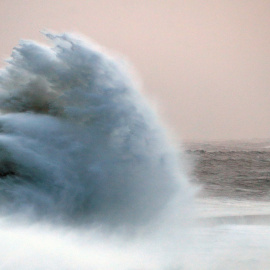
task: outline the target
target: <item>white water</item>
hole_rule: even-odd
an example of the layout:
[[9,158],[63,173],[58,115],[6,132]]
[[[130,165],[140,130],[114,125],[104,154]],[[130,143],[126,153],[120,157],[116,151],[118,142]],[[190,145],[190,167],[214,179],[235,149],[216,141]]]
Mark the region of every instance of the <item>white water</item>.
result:
[[[269,228],[226,226],[211,227],[198,226],[193,215],[193,191],[188,182],[178,156],[157,117],[140,93],[128,72],[127,63],[109,56],[99,47],[68,34],[57,35],[45,33],[52,43],[52,48],[29,41],[23,41],[15,48],[7,66],[0,74],[1,93],[0,106],[2,113],[0,117],[0,196],[1,200],[0,247],[0,269],[137,269],[232,269],[236,269],[239,254],[235,257],[234,246],[242,254],[248,255],[248,259],[243,257],[241,267],[250,266],[250,257],[256,265],[251,269],[265,269],[255,267],[269,263],[263,252],[258,255],[258,249],[269,250],[270,239],[260,242],[261,238],[269,234]],[[251,248],[247,245],[253,238],[258,241]],[[223,263],[226,258],[231,258],[230,262]]]

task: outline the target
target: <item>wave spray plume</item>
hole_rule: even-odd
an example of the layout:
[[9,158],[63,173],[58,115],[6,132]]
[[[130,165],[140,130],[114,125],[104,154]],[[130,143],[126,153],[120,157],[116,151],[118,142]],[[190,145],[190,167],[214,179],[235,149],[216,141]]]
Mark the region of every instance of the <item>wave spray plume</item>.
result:
[[14,50],[6,68],[0,72],[0,108],[2,113],[0,117],[0,190],[1,210],[3,214],[18,213],[30,213],[36,217],[50,220],[80,224],[99,224],[109,227],[143,225],[161,214],[173,200],[180,197],[180,201],[186,199],[189,188],[185,177],[179,168],[178,157],[167,138],[166,132],[162,129],[158,119],[140,93],[127,70],[127,64],[122,60],[117,60],[103,52],[101,48],[69,34],[59,34],[43,33],[53,44],[52,48],[30,41],[22,41]]
[[96,45],[73,35],[44,33],[51,43],[50,47],[30,41],[23,41],[14,49],[6,67],[0,71],[0,269],[7,270],[60,270],[109,270],[169,270],[248,269],[269,269],[269,252],[270,240],[269,226],[259,226],[228,224],[203,225],[198,222],[192,222],[193,189],[188,182],[178,153],[172,145],[158,118],[140,92],[129,71],[128,65],[122,60],[112,56]]

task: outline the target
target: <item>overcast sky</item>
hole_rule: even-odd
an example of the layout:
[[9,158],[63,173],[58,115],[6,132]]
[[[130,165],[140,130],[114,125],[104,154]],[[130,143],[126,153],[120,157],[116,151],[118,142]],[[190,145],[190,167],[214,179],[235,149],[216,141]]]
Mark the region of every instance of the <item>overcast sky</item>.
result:
[[13,47],[17,45],[19,39],[33,39],[45,41],[39,31],[43,29],[50,29],[56,31],[72,31],[84,34],[102,45],[126,56],[135,67],[143,82],[143,91],[158,110],[163,120],[175,134],[177,138],[190,141],[203,140],[270,138],[270,0],[187,0],[183,1],[179,0],[0,0],[0,57],[3,59],[9,56]]

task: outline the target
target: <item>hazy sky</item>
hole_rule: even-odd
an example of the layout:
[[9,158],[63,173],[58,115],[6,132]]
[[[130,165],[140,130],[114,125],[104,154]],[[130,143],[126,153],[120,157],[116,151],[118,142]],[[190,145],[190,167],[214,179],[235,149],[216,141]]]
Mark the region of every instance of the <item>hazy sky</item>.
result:
[[145,94],[150,98],[164,120],[178,138],[186,140],[246,139],[259,138],[270,138],[270,0],[264,0],[166,0],[0,0],[0,57],[3,59],[10,55],[12,49],[21,38],[45,41],[38,30],[49,29],[57,31],[70,31],[82,33],[103,45],[126,56],[135,67],[143,82]]

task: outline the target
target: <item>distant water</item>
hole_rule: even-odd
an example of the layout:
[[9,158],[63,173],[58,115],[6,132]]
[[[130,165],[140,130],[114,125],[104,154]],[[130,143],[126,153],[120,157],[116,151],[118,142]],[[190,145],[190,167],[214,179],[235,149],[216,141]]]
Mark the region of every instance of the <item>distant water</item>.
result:
[[202,224],[193,233],[196,237],[196,241],[190,246],[190,251],[193,255],[197,254],[195,261],[200,263],[200,267],[191,265],[189,259],[183,269],[206,269],[225,270],[229,269],[252,270],[259,270],[270,269],[270,175],[270,140],[259,140],[261,141],[237,142],[226,142],[190,143],[185,145],[186,151],[186,157],[192,165],[190,172],[192,181],[199,185],[200,189],[197,195],[197,210],[200,217],[197,224]]
[[193,181],[202,185],[201,197],[238,199],[262,201],[270,201],[270,139],[269,141],[249,142],[231,142],[209,143],[195,143],[186,145],[187,152],[188,156],[192,158],[195,163],[193,174]]

